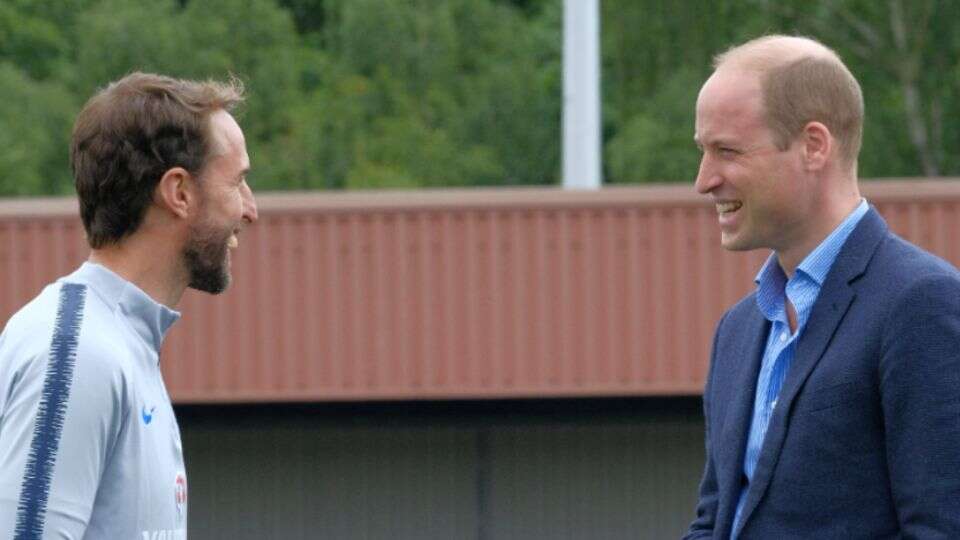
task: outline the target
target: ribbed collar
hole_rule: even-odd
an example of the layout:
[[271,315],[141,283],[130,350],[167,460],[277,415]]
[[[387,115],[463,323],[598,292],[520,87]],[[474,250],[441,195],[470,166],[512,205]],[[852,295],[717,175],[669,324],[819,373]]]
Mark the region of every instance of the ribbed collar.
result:
[[84,262],[75,272],[61,279],[61,281],[86,284],[107,303],[111,310],[120,309],[139,337],[148,345],[154,348],[158,353],[165,335],[173,323],[180,319],[180,313],[158,303],[138,287],[105,267],[96,263]]

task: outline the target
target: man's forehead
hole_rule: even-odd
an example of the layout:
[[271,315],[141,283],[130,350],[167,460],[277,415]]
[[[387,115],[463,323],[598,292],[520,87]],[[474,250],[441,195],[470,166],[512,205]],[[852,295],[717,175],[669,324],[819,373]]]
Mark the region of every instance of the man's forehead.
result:
[[221,109],[210,114],[209,121],[210,125],[211,147],[211,155],[216,156],[228,153],[238,148],[242,150],[245,148],[245,143],[243,133],[241,129],[233,117],[226,111]]
[[751,73],[727,73],[715,74],[706,82],[701,90],[696,106],[694,141],[700,145],[728,144],[742,140],[751,133],[766,129],[766,123],[762,112],[763,108],[760,84],[756,75]]
[[698,96],[698,108],[702,104],[714,106],[733,107],[753,105],[761,99],[761,86],[759,74],[751,71],[738,69],[725,69],[721,68],[714,72],[704,84]]
[[749,73],[721,73],[717,72],[706,81],[699,94],[696,105],[697,116],[709,114],[738,115],[757,111],[762,108],[762,97],[761,88],[757,75]]

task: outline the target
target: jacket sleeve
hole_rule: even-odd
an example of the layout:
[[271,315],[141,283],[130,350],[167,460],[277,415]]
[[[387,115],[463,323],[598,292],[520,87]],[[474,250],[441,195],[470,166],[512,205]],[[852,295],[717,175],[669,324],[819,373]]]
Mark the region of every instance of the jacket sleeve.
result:
[[682,540],[690,540],[702,538],[712,538],[718,505],[718,488],[715,469],[715,463],[710,441],[711,425],[711,392],[713,377],[713,371],[716,364],[717,344],[726,314],[718,325],[714,338],[710,362],[710,366],[704,391],[703,402],[705,425],[705,443],[706,457],[704,471],[699,490],[698,502],[696,508],[696,516]]
[[960,391],[960,282],[950,275],[936,275],[919,279],[901,295],[885,326],[879,371],[886,450],[893,498],[903,539],[960,539]]
[[[707,441],[707,451],[705,469],[700,485],[698,502],[696,508],[696,516],[683,539],[688,540],[703,538],[712,538],[718,503],[718,490],[714,467],[714,462],[710,452],[709,443]],[[707,426],[707,433],[706,440],[709,441],[709,426]],[[704,407],[707,407],[705,399]]]
[[0,537],[82,539],[88,525],[101,476],[121,424],[118,392],[120,377],[117,371],[85,368],[83,358],[76,358],[71,370],[57,363],[52,355],[44,354],[29,358],[18,357],[0,347],[0,419]]

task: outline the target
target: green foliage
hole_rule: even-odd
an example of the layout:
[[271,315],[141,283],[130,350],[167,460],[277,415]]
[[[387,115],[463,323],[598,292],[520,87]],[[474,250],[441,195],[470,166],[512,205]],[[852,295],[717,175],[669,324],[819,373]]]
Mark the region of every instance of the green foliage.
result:
[[[710,57],[730,46],[767,33],[801,34],[816,37],[840,53],[862,85],[867,113],[859,173],[864,177],[940,175],[960,175],[960,158],[956,152],[960,131],[950,119],[960,116],[957,75],[960,71],[960,35],[955,28],[960,17],[960,3],[949,0],[882,1],[848,0],[814,3],[798,0],[746,0],[739,2],[711,2],[699,0],[684,4],[690,9],[676,9],[676,4],[667,0],[605,0],[603,21],[605,117],[607,182],[688,181],[697,172],[681,145],[690,144],[696,91],[710,73]],[[906,95],[908,86],[917,93],[919,105],[912,109]],[[899,38],[894,30],[899,25],[903,32]]]
[[75,106],[69,93],[55,84],[36,82],[16,67],[6,62],[0,62],[0,95],[5,96],[0,102],[0,162],[0,196],[17,195],[58,194],[69,193],[72,188],[68,164],[69,125]]
[[408,187],[417,185],[432,186],[478,184],[493,184],[504,174],[494,158],[491,150],[480,145],[472,145],[467,148],[460,148],[448,133],[442,129],[431,127],[411,116],[379,118],[374,124],[374,132],[361,145],[356,168],[352,170],[347,178],[347,187]]
[[[99,87],[135,69],[193,78],[241,78],[250,98],[240,114],[253,163],[255,189],[314,189],[533,184],[557,183],[560,163],[562,0],[93,0],[10,0],[0,3],[0,94],[0,195],[67,193],[71,188],[67,154],[72,120],[85,100]],[[799,0],[690,1],[680,5],[670,0],[602,0],[604,177],[611,183],[662,181],[691,182],[699,159],[692,142],[694,101],[715,54],[735,43],[769,32],[800,33],[818,37],[842,55],[863,85],[868,114],[860,167],[862,176],[960,175],[960,126],[951,120],[960,116],[960,33],[953,29],[960,17],[960,3],[947,0],[841,0],[813,4]]]
[[182,62],[187,58],[185,42],[190,37],[186,28],[180,24],[178,8],[174,0],[158,0],[154,2],[143,3],[130,0],[105,0],[94,5],[77,16],[77,27],[85,29],[77,35],[73,50],[73,57],[76,67],[70,86],[81,96],[88,97],[98,88],[132,71],[154,71],[181,77],[189,70]]
[[693,108],[690,104],[695,102],[699,87],[703,79],[698,70],[683,69],[676,72],[661,85],[605,146],[605,158],[607,166],[607,180],[613,183],[655,181],[692,181],[696,174],[700,156],[693,142]]
[[[559,99],[550,77],[559,67],[559,36],[552,32],[552,41],[543,40],[543,32],[530,32],[532,26],[515,8],[486,2],[451,0],[441,3],[410,0],[355,0],[337,3],[331,16],[339,22],[324,38],[339,66],[337,71],[362,82],[363,91],[346,111],[354,117],[347,133],[331,130],[326,137],[353,139],[347,161],[365,165],[372,161],[385,169],[403,172],[389,178],[415,178],[423,185],[484,185],[550,182],[555,177],[559,127]],[[382,185],[382,182],[357,182],[357,172],[347,172],[348,185]]]
[[54,21],[32,15],[13,4],[0,4],[0,58],[16,65],[33,77],[42,78],[51,76],[57,67],[57,59],[63,55],[67,48],[66,39],[58,29]]

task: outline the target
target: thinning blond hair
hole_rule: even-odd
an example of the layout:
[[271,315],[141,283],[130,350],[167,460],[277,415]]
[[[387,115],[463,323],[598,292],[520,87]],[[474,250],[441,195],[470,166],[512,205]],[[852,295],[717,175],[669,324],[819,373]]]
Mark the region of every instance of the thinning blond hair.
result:
[[754,39],[725,51],[714,58],[714,69],[732,67],[755,72],[759,75],[766,121],[774,136],[774,142],[782,150],[786,149],[809,122],[815,121],[824,124],[838,142],[838,155],[846,164],[855,165],[862,143],[864,108],[862,93],[859,83],[833,50],[810,38],[780,35],[769,35]]

